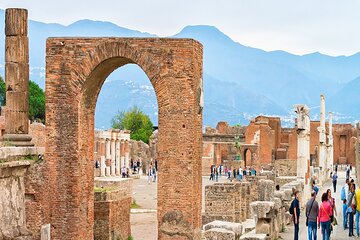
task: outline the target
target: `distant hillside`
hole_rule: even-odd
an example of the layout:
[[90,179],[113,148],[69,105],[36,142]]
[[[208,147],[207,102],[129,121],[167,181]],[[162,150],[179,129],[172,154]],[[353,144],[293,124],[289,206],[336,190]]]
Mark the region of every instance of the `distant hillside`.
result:
[[[356,91],[359,82],[360,70],[360,53],[348,57],[344,56],[334,57],[316,53],[300,56],[281,51],[273,51],[269,52],[243,45],[234,41],[215,27],[211,26],[188,26],[173,37],[190,38],[196,39],[204,45],[204,85],[205,95],[204,124],[214,125],[221,120],[227,120],[230,124],[239,123],[245,124],[250,117],[260,114],[278,115],[288,119],[294,117],[290,115],[294,104],[301,103],[307,104],[314,109],[313,116],[317,114],[320,94],[325,93],[328,100],[327,110],[337,112],[340,117],[336,118],[339,122],[360,119],[360,112],[355,100],[349,99],[359,99],[360,91]],[[153,90],[148,79],[141,69],[135,66],[129,66],[118,70],[111,74],[103,87],[98,100],[96,112],[96,127],[109,127],[111,118],[118,109],[127,109],[135,104],[142,107],[156,124],[157,116],[157,105]],[[71,36],[98,37],[102,36],[115,37],[157,37],[155,35],[121,27],[109,22],[86,20],[80,20],[68,26],[29,21],[30,57],[30,78],[43,87],[45,78],[45,45],[47,37],[60,37]],[[4,74],[4,52],[0,50],[0,75]],[[4,11],[0,9],[0,29],[4,29]],[[0,37],[0,49],[4,49],[4,33]]]

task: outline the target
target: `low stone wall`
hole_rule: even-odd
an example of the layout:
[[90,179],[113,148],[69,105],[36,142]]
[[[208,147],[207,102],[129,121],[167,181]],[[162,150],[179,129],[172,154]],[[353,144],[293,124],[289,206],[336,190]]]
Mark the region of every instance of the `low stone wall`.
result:
[[249,196],[251,192],[250,183],[248,182],[236,182],[234,183],[218,183],[211,185],[205,186],[205,211],[204,224],[217,220],[224,221],[240,223],[250,217],[249,204],[250,206],[250,200]]
[[276,177],[275,180],[275,185],[279,185],[277,186],[282,187],[284,185],[293,181],[296,181],[297,179],[297,177],[295,176],[278,176],[280,177]]
[[111,178],[111,179],[96,178],[95,183],[96,189],[94,197],[94,239],[100,240],[119,239],[127,239],[131,236],[130,219],[130,211],[132,199],[131,195],[132,189],[132,179]]
[[276,175],[279,176],[296,176],[297,174],[297,160],[295,159],[276,159],[274,162],[274,169],[276,169]]

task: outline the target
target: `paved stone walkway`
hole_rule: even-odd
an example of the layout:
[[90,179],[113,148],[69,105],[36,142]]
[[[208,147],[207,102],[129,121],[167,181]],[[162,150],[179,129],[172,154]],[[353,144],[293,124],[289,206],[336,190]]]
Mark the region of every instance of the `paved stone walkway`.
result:
[[[345,231],[342,226],[343,226],[342,209],[342,203],[340,199],[341,189],[345,182],[345,172],[339,172],[339,176],[337,186],[337,190],[334,194],[333,190],[332,182],[329,180],[324,186],[320,188],[318,193],[317,200],[320,205],[321,201],[321,196],[327,189],[331,189],[333,197],[335,197],[337,212],[336,218],[338,222],[338,225],[334,227],[334,231],[331,235],[331,240],[338,240],[355,239],[359,239],[354,237],[348,237],[348,230]],[[307,230],[305,223],[306,220],[304,210],[301,212],[300,223],[299,239],[304,240],[308,239]],[[280,235],[282,237],[279,239],[284,239],[289,240],[293,239],[293,235],[294,229],[293,225],[291,225],[286,227],[286,231]],[[318,234],[317,239],[322,239],[321,230],[322,229],[318,229],[317,234]],[[354,234],[357,232],[354,228]],[[355,175],[351,176],[355,179]],[[307,196],[306,199],[310,199]],[[355,217],[354,220],[355,222]]]

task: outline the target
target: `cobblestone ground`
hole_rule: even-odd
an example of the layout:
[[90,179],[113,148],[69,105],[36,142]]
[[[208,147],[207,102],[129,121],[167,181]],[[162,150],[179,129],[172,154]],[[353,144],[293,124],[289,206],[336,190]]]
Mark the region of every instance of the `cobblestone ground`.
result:
[[[133,191],[133,197],[140,208],[135,210],[133,208],[131,215],[131,229],[132,235],[135,240],[157,240],[157,216],[155,211],[157,207],[157,184],[153,182],[149,184],[146,176],[141,176],[141,178],[134,180]],[[204,176],[202,181],[203,183],[203,187],[202,195],[204,196],[205,186],[211,184],[215,183],[215,181],[210,181],[209,178]],[[227,181],[225,177],[220,177],[218,182],[225,182]],[[204,212],[204,197],[202,199],[202,209]]]
[[[332,181],[328,181],[324,186],[319,189],[319,193],[317,199],[320,205],[321,200],[321,196],[327,189],[331,189],[333,197],[335,197],[337,209],[337,214],[336,218],[338,222],[338,225],[334,227],[334,231],[331,235],[331,240],[337,240],[356,239],[360,239],[355,237],[348,237],[348,230],[344,230],[342,226],[343,226],[343,222],[342,203],[340,199],[341,189],[345,182],[345,172],[339,172],[339,176],[337,186],[337,190],[335,194],[333,191]],[[305,223],[305,215],[303,210],[301,213],[299,239],[304,240],[308,239],[307,230]],[[281,234],[281,238],[279,239],[284,239],[289,240],[294,239],[293,235],[294,229],[293,225],[287,227],[285,232]],[[317,239],[322,239],[321,230],[322,229],[318,229],[317,234],[318,234]],[[357,232],[354,228],[354,234]],[[351,176],[355,179],[355,175]],[[305,198],[308,199],[308,197]]]

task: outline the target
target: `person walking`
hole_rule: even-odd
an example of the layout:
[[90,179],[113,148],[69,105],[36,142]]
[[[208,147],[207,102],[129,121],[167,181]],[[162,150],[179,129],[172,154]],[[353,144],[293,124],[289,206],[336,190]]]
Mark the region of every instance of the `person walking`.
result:
[[218,182],[219,172],[218,168],[219,170],[219,167],[216,167],[215,170],[215,181]]
[[332,210],[330,204],[328,200],[328,195],[327,193],[323,193],[322,198],[321,197],[322,202],[319,209],[318,222],[318,227],[319,229],[321,225],[322,239],[325,240],[330,240],[330,228],[331,224],[330,217],[332,213]]
[[293,215],[294,231],[294,240],[298,240],[299,238],[299,224],[300,212],[299,201],[300,193],[299,191],[295,191],[294,195],[295,195],[294,199],[291,204],[290,208],[292,209],[290,210]]
[[355,203],[355,188],[353,184],[351,184],[347,199],[347,212],[349,227],[349,237],[350,237],[354,236],[353,232],[353,228],[354,222],[353,224],[354,219]]
[[358,187],[358,188],[355,192],[355,199],[356,211],[355,209],[356,213],[356,224],[355,222],[356,227],[356,231],[357,237],[360,237],[359,221],[360,211],[360,187]]
[[241,182],[243,178],[243,171],[240,165],[239,170],[239,178]]
[[343,203],[343,227],[345,231],[348,227],[347,221],[348,223],[347,214],[347,198],[349,190],[349,179],[346,179],[346,181],[344,185],[341,190],[341,199]]
[[319,206],[317,201],[316,200],[316,193],[314,190],[311,194],[311,198],[308,201],[306,205],[306,219],[308,230],[308,240],[316,240],[317,238],[317,218],[319,211]]
[[336,171],[335,171],[332,177],[333,186],[334,192],[335,194],[336,192],[336,188],[338,176]]

